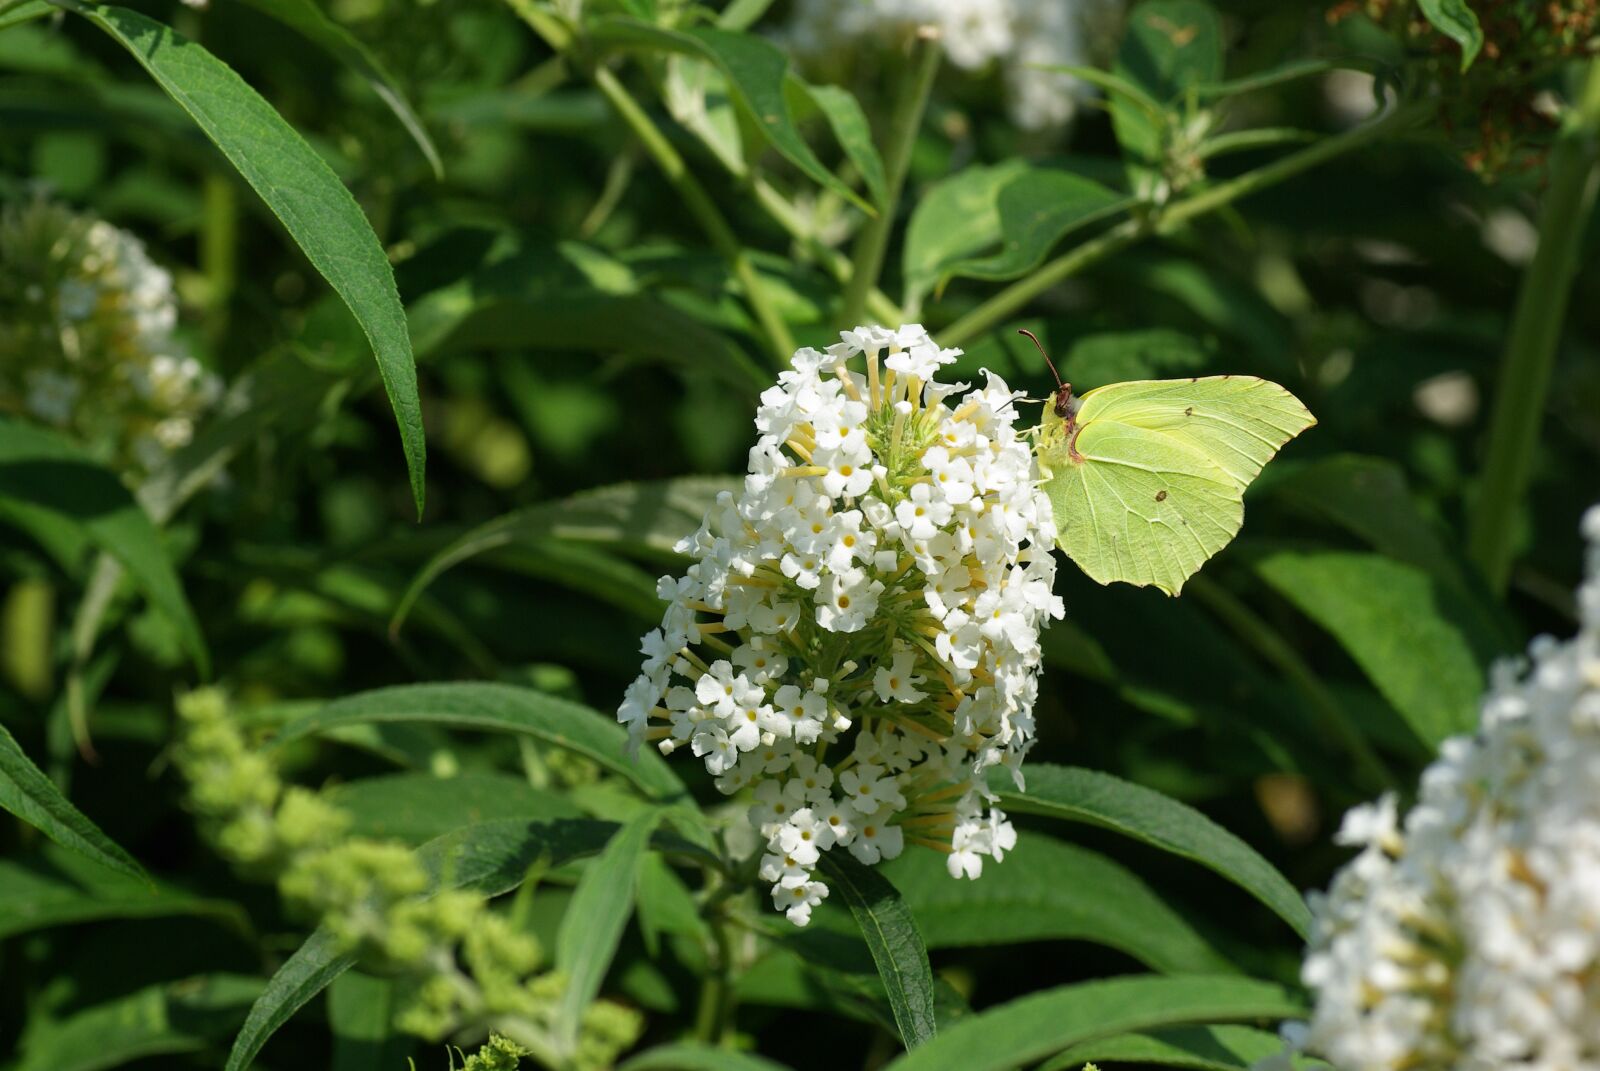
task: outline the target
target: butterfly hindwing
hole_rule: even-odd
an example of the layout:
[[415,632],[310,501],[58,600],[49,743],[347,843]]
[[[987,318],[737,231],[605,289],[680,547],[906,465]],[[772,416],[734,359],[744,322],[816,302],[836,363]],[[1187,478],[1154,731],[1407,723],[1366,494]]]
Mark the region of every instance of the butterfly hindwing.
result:
[[1171,381],[1136,381],[1100,388],[1084,395],[1068,435],[1068,423],[1046,409],[1038,456],[1054,511],[1060,546],[1089,576],[1102,583],[1122,581],[1176,594],[1199,567],[1233,538],[1243,522],[1243,491],[1282,444],[1315,422],[1303,405],[1283,387],[1254,377],[1229,376]]

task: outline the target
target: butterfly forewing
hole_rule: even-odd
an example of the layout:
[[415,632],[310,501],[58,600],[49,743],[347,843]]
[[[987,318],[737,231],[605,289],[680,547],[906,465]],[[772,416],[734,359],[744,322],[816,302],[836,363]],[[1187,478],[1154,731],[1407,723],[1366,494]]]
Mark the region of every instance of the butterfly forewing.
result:
[[1315,422],[1303,405],[1282,387],[1256,378],[1232,376],[1173,381],[1137,381],[1101,388],[1086,394],[1070,429],[1046,412],[1038,455],[1057,524],[1059,545],[1088,575],[1102,583],[1117,581],[1154,586],[1172,594],[1235,535],[1243,522],[1243,491],[1282,444]]

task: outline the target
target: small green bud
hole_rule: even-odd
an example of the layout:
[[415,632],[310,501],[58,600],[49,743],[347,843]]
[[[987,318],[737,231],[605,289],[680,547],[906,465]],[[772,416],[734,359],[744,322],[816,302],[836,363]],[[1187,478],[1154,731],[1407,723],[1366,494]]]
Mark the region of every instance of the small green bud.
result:
[[463,1066],[462,1071],[515,1071],[519,1066],[521,1058],[529,1053],[522,1047],[504,1036],[496,1034],[491,1036],[477,1052],[469,1057]]

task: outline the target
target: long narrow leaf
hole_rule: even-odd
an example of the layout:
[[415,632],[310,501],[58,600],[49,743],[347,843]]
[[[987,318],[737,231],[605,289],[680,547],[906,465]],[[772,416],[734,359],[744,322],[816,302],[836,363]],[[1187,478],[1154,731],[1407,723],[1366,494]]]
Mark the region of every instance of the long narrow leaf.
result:
[[1111,829],[1206,866],[1252,894],[1292,926],[1303,937],[1309,932],[1310,914],[1303,898],[1271,864],[1238,838],[1188,806],[1152,790],[1095,770],[1044,764],[1027,767],[1027,791],[1017,790],[1008,771],[991,770],[990,787],[999,793],[1005,809],[1087,823]]
[[65,798],[51,781],[25,754],[9,731],[0,725],[0,807],[38,829],[56,843],[116,871],[146,880],[146,875],[138,863]]
[[128,50],[179,106],[183,108],[277,216],[309,260],[347,304],[369,340],[398,423],[408,467],[413,498],[420,513],[424,496],[425,445],[415,367],[405,318],[388,258],[357,203],[328,165],[268,103],[226,65],[200,46],[141,14],[113,5],[92,6],[77,0],[55,0],[60,5],[85,16]]
[[642,749],[634,761],[626,755],[627,734],[616,722],[587,707],[530,689],[485,682],[395,686],[346,697],[286,724],[276,740],[278,746],[306,736],[344,726],[381,723],[427,723],[449,728],[501,731],[527,735],[587,757],[627,779],[658,801],[684,796],[684,786],[662,758],[651,749]]
[[911,912],[894,886],[880,875],[840,852],[823,854],[822,863],[832,888],[839,891],[860,927],[884,985],[905,1048],[914,1049],[933,1039],[937,1031],[933,978],[926,947]]
[[1180,978],[1131,977],[1062,987],[1024,997],[957,1023],[931,1042],[888,1065],[889,1071],[1005,1071],[1094,1039],[1165,1026],[1235,1020],[1276,1019],[1302,1014],[1304,1009],[1283,987],[1242,978],[1189,976]]

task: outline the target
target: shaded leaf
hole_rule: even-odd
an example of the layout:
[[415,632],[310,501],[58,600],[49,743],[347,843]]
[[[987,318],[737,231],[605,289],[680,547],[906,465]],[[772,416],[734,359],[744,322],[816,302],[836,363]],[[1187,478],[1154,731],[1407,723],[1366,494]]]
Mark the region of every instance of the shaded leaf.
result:
[[431,138],[394,79],[374,53],[345,28],[328,17],[313,0],[244,0],[251,6],[292,28],[362,78],[398,119],[426,158],[436,178],[442,179],[444,175],[443,163]]
[[1460,46],[1462,50],[1461,71],[1469,68],[1483,47],[1484,35],[1475,13],[1465,0],[1418,0],[1418,5],[1427,21]]
[[674,772],[653,749],[642,749],[634,760],[627,756],[627,733],[615,721],[587,707],[534,690],[490,682],[464,682],[389,687],[346,697],[287,723],[276,738],[275,747],[325,730],[356,724],[422,722],[449,728],[510,732],[524,734],[587,757],[627,779],[656,800],[680,798],[685,790]]
[[1276,869],[1247,844],[1194,809],[1157,792],[1098,771],[1049,764],[1029,765],[1026,772],[1028,788],[1019,792],[1007,771],[997,769],[990,772],[990,787],[999,794],[1004,809],[1102,826],[1206,866],[1245,890],[1280,916],[1303,937],[1309,932],[1310,914],[1302,897]]
[[960,260],[946,268],[944,274],[997,281],[1017,278],[1039,266],[1056,243],[1071,232],[1130,206],[1132,202],[1098,183],[1069,171],[1038,167],[1019,174],[1001,188],[997,200],[1000,249],[988,257]]
[[619,1071],[783,1071],[783,1065],[754,1054],[735,1051],[686,1042],[655,1047],[628,1059],[619,1067]]
[[924,942],[909,908],[893,885],[881,875],[842,853],[823,853],[821,864],[832,889],[838,891],[854,916],[874,960],[904,1045],[911,1050],[931,1040],[937,1032],[932,972]]
[[6,908],[0,915],[0,938],[57,926],[113,919],[194,916],[216,917],[241,928],[249,924],[241,908],[227,901],[206,899],[143,878],[129,877],[125,871],[114,871],[67,851],[53,850],[22,859],[0,859],[0,901]]
[[907,304],[914,306],[935,287],[952,265],[983,252],[1000,239],[999,197],[1002,188],[1030,168],[1026,160],[1012,159],[997,165],[972,165],[934,184],[919,198],[907,225],[902,262]]
[[136,1059],[200,1051],[227,1034],[262,988],[259,979],[219,974],[154,986],[87,1009],[31,1032],[24,1040],[22,1057],[16,1071],[90,1071],[121,1066]]
[[1097,1038],[1169,1025],[1252,1019],[1278,1019],[1303,1014],[1303,1007],[1283,987],[1242,978],[1185,976],[1176,978],[1130,977],[1061,987],[1026,996],[961,1021],[918,1050],[910,1052],[887,1065],[889,1071],[1005,1071]]
[[156,529],[118,477],[89,459],[78,447],[58,435],[0,416],[0,518],[30,533],[69,569],[91,546],[111,554],[126,570],[139,590],[179,631],[190,654],[203,673],[209,673],[209,660],[202,635]]
[[343,974],[333,981],[328,990],[328,1024],[333,1036],[331,1071],[363,1071],[401,1066],[411,1045],[410,1039],[394,1030],[392,1020],[397,1001],[395,980],[351,970]]
[[[1109,1037],[1075,1046],[1044,1065],[1039,1071],[1076,1071],[1088,1062],[1103,1061],[1198,1069],[1202,1071],[1246,1071],[1257,1062],[1282,1053],[1284,1042],[1274,1033],[1240,1025],[1181,1027],[1168,1030]],[[1296,1059],[1296,1067],[1310,1062]]]
[[573,803],[559,795],[532,787],[522,778],[503,773],[485,771],[442,777],[420,773],[405,773],[365,778],[333,787],[324,794],[329,802],[352,817],[351,835],[399,839],[416,845],[459,828],[496,819],[541,819],[581,817],[582,812]]
[[584,872],[564,915],[555,944],[555,966],[566,978],[558,1014],[558,1028],[568,1049],[576,1045],[583,1013],[598,994],[633,909],[640,869],[652,832],[662,819],[662,812],[654,809],[628,820]]
[[1484,687],[1484,674],[1465,635],[1445,609],[1435,582],[1420,568],[1374,554],[1331,551],[1286,551],[1269,554],[1253,563],[1258,574],[1297,608],[1332,634],[1422,741],[1432,747],[1451,735],[1471,731],[1476,723],[1477,704]]
[[216,145],[284,225],[307,258],[347,304],[369,339],[399,427],[414,499],[420,514],[424,495],[425,442],[411,344],[389,261],[359,206],[328,165],[272,107],[227,66],[197,44],[145,16],[118,6],[73,7],[111,36],[128,51]]
[[56,786],[26,755],[8,730],[0,725],[0,807],[38,829],[57,844],[104,866],[146,882],[148,878],[137,862],[65,798]]
[[1089,941],[1121,950],[1155,970],[1172,973],[1227,973],[1234,969],[1189,924],[1182,915],[1168,906],[1136,875],[1107,857],[1029,830],[1002,863],[988,866],[979,881],[952,880],[943,857],[931,852],[907,852],[879,869],[900,891],[930,948],[978,946],[1065,939]]

